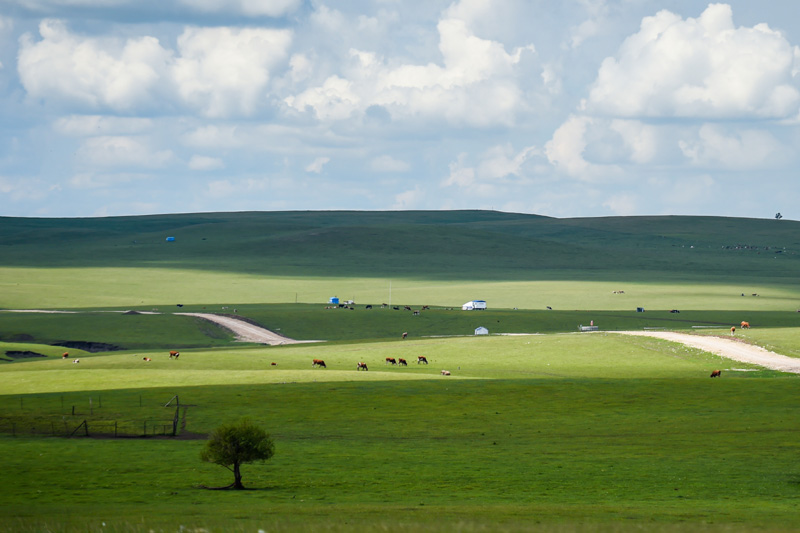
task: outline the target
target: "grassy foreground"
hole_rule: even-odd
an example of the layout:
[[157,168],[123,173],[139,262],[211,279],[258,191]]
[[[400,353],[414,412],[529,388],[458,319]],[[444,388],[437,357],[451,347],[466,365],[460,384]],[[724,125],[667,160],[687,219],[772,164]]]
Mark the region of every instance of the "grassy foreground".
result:
[[[700,351],[653,339],[577,334],[518,337],[467,338],[369,344],[193,351],[177,362],[161,354],[149,364],[128,354],[87,356],[78,366],[50,359],[0,367],[0,406],[6,417],[69,420],[172,416],[163,403],[179,393],[185,432],[203,435],[221,422],[249,415],[275,437],[278,453],[268,464],[244,467],[245,493],[209,491],[198,487],[228,484],[228,471],[199,461],[200,440],[0,437],[0,452],[5,459],[0,480],[9,490],[0,505],[0,531],[172,531],[202,529],[213,531],[593,531],[685,530],[712,531],[789,531],[800,527],[797,505],[800,500],[798,377],[764,370],[724,372],[724,379],[708,379],[709,368],[749,368]],[[431,366],[386,367],[381,360],[387,355],[409,358],[420,352],[432,359]],[[310,358],[323,355],[330,369],[309,369]],[[370,372],[354,371],[358,359],[370,361]],[[451,368],[451,377],[437,375],[441,368]]]

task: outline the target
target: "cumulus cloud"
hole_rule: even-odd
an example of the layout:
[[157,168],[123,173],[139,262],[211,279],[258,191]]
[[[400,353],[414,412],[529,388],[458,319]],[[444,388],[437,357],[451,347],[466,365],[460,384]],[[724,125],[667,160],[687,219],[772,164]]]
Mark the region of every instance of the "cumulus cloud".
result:
[[723,126],[712,124],[704,124],[699,130],[694,138],[680,141],[679,145],[683,153],[691,162],[693,166],[734,169],[748,169],[778,166],[784,163],[788,155],[788,150],[771,134],[765,130],[745,129],[727,131]]
[[208,117],[247,116],[257,111],[265,95],[272,69],[285,61],[292,34],[289,30],[220,27],[212,28],[187,27],[177,39],[177,51],[165,49],[155,37],[147,36],[125,39],[88,37],[71,33],[62,21],[46,20],[39,25],[40,41],[27,34],[21,38],[18,65],[20,79],[30,98],[120,112],[142,111],[170,104],[189,107]]
[[347,77],[338,74],[329,76],[322,84],[285,98],[286,105],[299,111],[311,111],[321,120],[339,120],[362,114],[369,108],[380,106],[392,116],[406,118],[415,116],[438,117],[449,121],[482,126],[513,123],[514,114],[522,100],[522,92],[516,79],[516,68],[524,51],[534,51],[532,44],[507,52],[501,43],[476,36],[465,20],[458,18],[442,18],[437,26],[441,64],[432,63],[422,64],[390,62],[373,52],[351,49],[350,56],[355,61]]
[[29,96],[36,99],[61,101],[85,106],[91,109],[108,108],[120,111],[128,111],[138,108],[151,108],[159,90],[159,83],[165,74],[172,54],[163,48],[156,38],[147,36],[128,40],[88,38],[71,34],[62,22],[55,20],[43,20],[39,26],[41,40],[37,41],[29,34],[22,35],[18,57],[18,70],[21,81]]
[[710,4],[700,17],[683,19],[670,11],[664,10],[642,20],[639,32],[627,38],[614,57],[609,57],[603,61],[585,106],[590,113],[629,117],[784,118],[796,114],[800,105],[800,92],[797,87],[796,73],[798,48],[791,45],[781,33],[762,23],[751,27],[734,27],[731,6],[724,4]]
[[179,94],[184,101],[208,117],[222,117],[232,115],[248,115],[254,112],[263,96],[270,78],[270,70],[285,60],[292,34],[289,30],[250,28],[241,29],[222,27],[218,28],[187,28],[178,39],[179,56],[175,61],[173,72]]
[[68,183],[72,188],[81,189],[102,189],[116,186],[127,183],[154,179],[153,174],[129,173],[101,173],[87,172],[85,173],[79,173],[70,178]]

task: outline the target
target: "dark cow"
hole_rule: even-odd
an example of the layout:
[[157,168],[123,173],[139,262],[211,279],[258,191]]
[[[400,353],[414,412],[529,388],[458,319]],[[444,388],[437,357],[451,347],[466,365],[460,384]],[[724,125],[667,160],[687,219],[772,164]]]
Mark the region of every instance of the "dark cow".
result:
[[318,359],[313,359],[312,366],[313,367],[318,367],[327,368],[325,363],[324,360]]
[[423,363],[427,365],[428,363],[428,361],[426,357],[424,356],[418,356],[417,364]]
[[360,370],[368,371],[368,368],[366,363],[364,362],[358,362],[357,365],[357,371]]
[[385,364],[397,365],[397,362],[395,358],[391,357],[387,357],[385,360]]
[[153,360],[149,357],[143,357],[143,360],[147,362],[149,362]]
[[371,305],[366,305],[365,308],[367,309],[371,309],[374,307]]
[[423,305],[422,308],[422,310],[428,310],[431,308],[427,305]]
[[178,358],[180,354],[178,351],[170,351],[169,353],[169,357],[172,358]]
[[408,311],[412,310],[410,306],[404,306],[404,310],[408,310]]
[[406,339],[408,335],[408,332],[403,332],[401,337],[402,339]]
[[407,362],[405,359],[401,358],[399,358],[398,363],[401,366],[407,366]]
[[271,365],[272,366],[277,366],[277,363],[276,362],[272,362]]
[[710,376],[712,378],[717,377],[721,377],[721,370],[713,370]]

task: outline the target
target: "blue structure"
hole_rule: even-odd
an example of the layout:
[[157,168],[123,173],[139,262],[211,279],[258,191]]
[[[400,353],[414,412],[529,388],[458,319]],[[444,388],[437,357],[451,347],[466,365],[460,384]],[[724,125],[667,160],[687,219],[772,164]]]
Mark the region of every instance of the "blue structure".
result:
[[339,298],[337,297],[332,297],[329,299],[329,303],[331,304],[338,305],[339,303]]
[[173,242],[175,241],[175,237],[170,236],[166,238],[166,242]]

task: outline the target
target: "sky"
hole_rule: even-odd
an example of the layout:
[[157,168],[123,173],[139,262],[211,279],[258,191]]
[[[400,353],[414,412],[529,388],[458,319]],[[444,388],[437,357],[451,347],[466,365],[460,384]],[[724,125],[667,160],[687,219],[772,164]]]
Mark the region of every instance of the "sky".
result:
[[483,209],[561,217],[652,215],[700,215],[800,219],[800,1],[789,0],[709,2],[686,0],[0,0],[0,216],[84,217],[221,211]]

